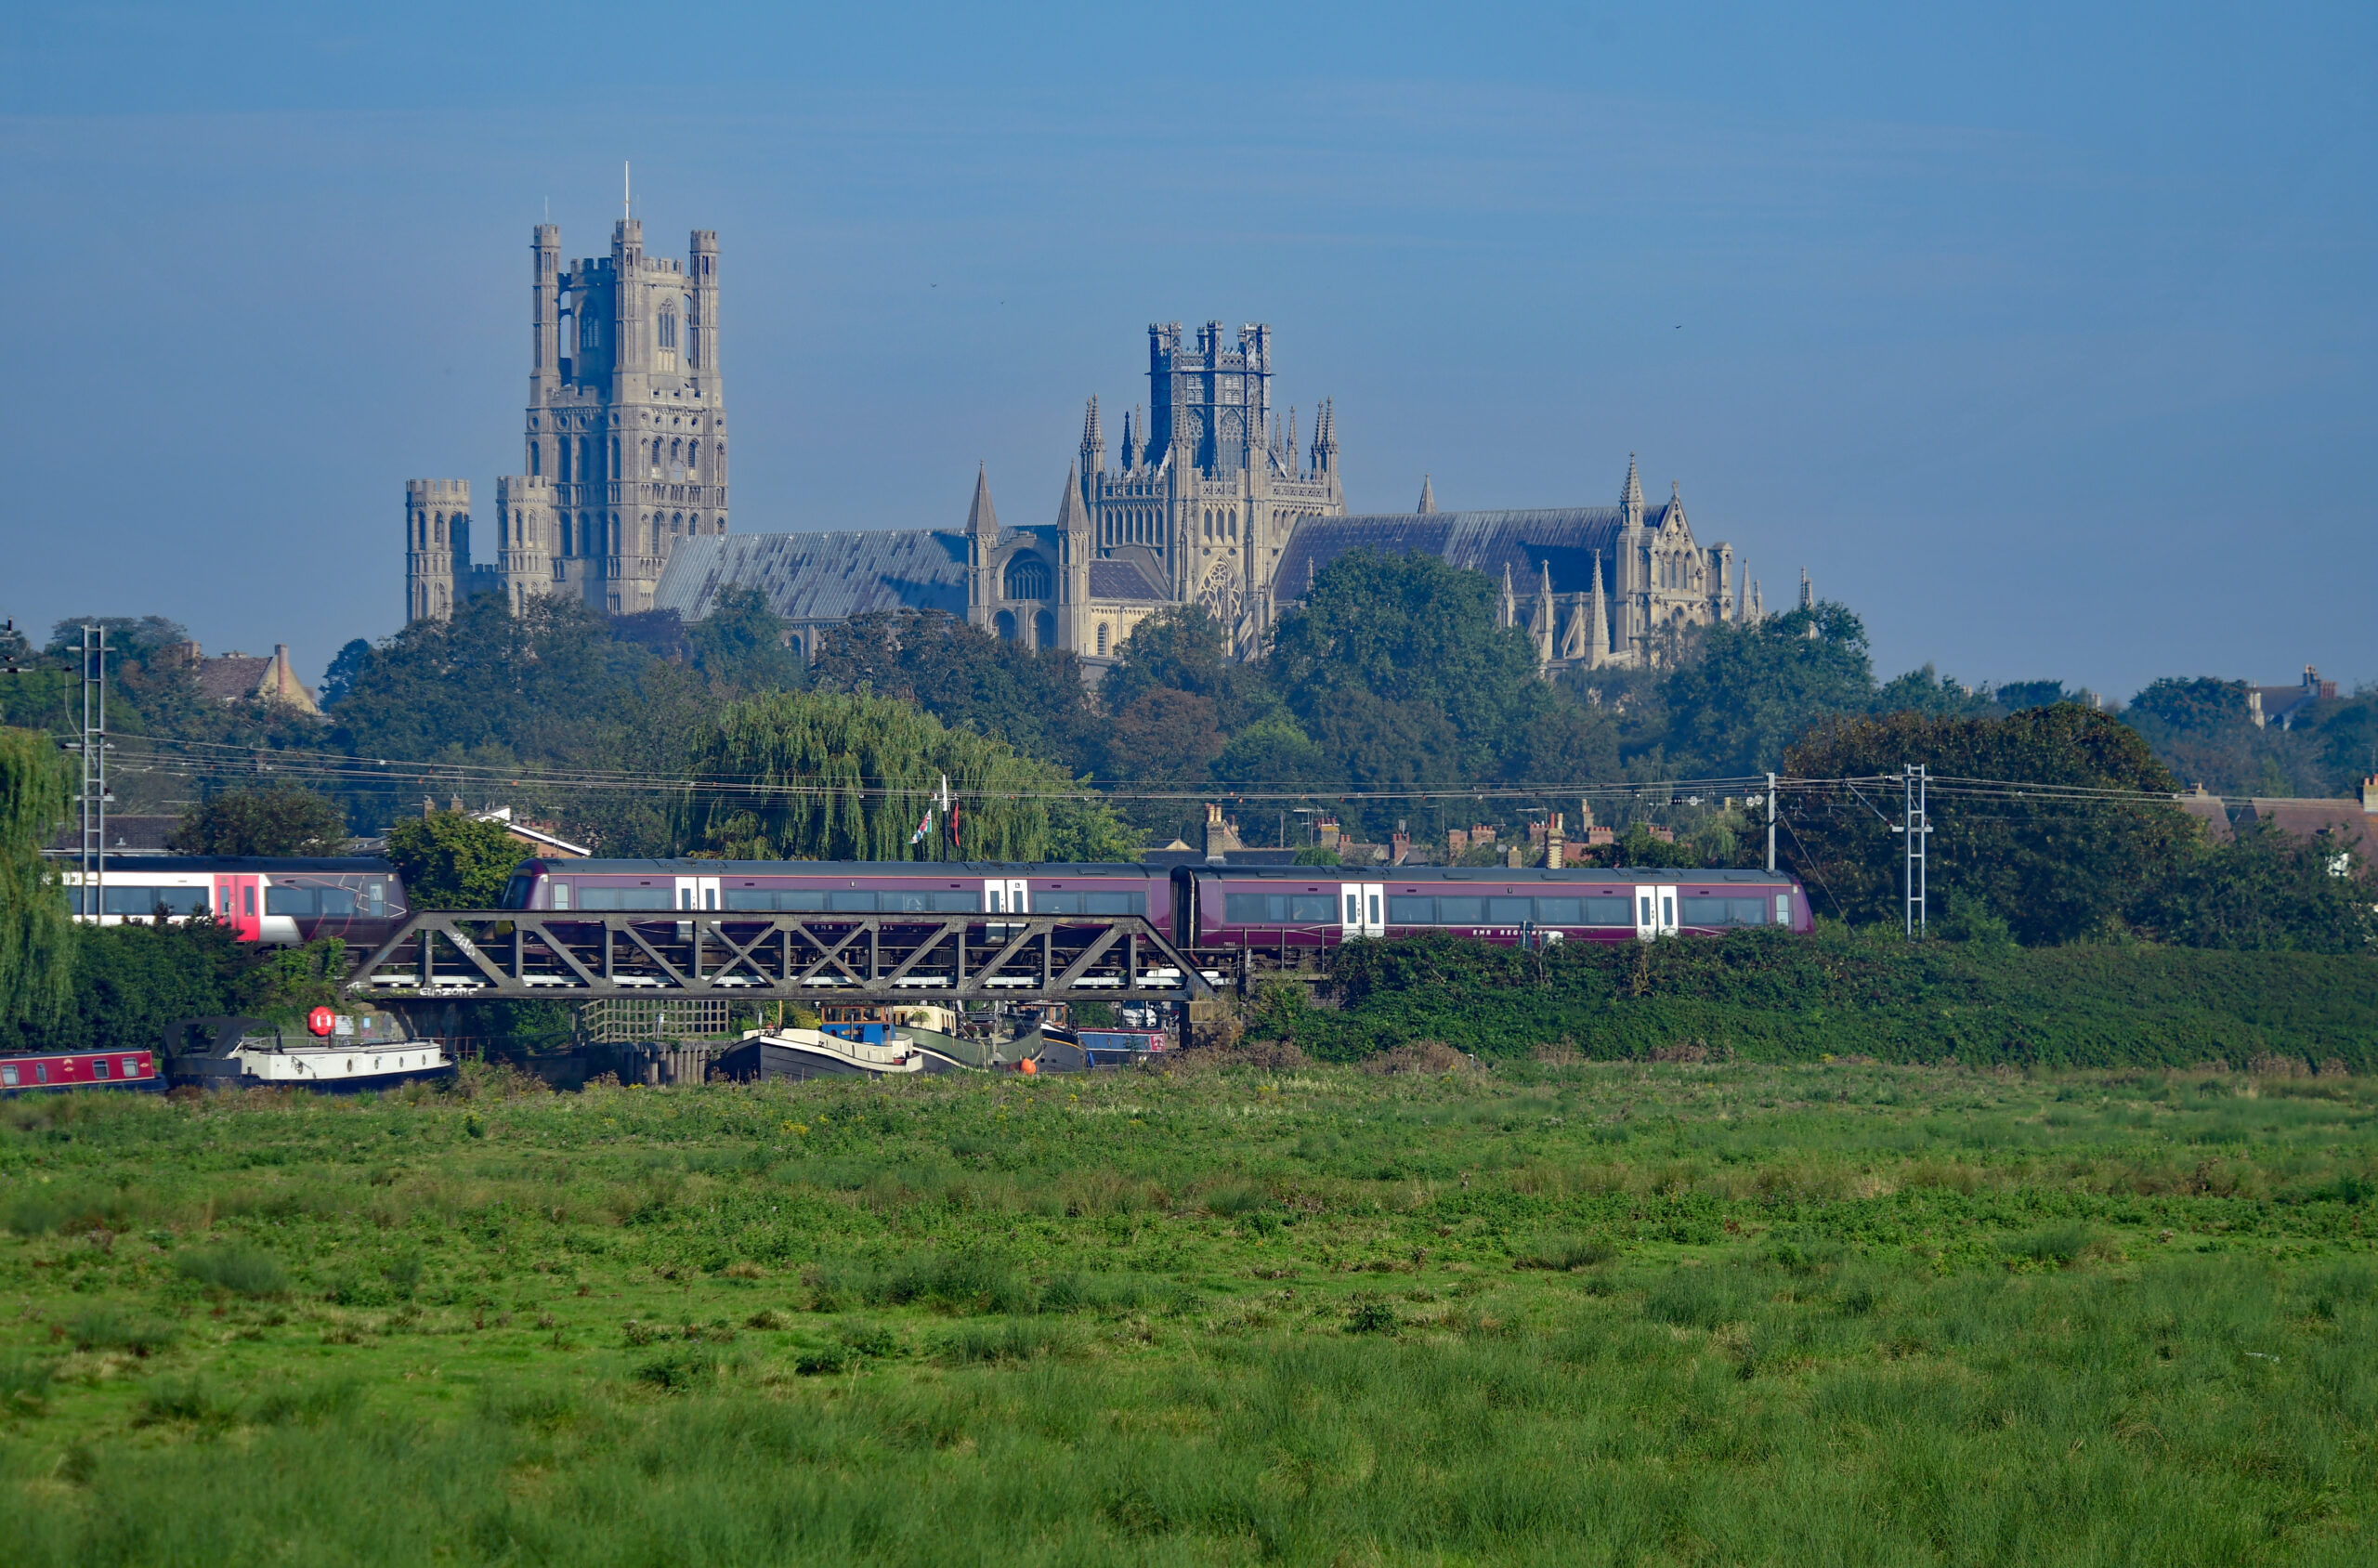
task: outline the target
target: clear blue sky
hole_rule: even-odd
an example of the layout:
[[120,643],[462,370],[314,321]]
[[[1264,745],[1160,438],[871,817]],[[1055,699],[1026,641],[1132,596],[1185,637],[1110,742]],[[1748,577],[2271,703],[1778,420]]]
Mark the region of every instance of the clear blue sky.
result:
[[959,525],[981,460],[1006,521],[1052,517],[1088,393],[1114,407],[1143,399],[1147,322],[1272,321],[1283,402],[1335,397],[1352,505],[1409,509],[1428,471],[1446,508],[1614,501],[1630,449],[1655,491],[1677,479],[1701,537],[1731,540],[1782,603],[1801,568],[1866,618],[1885,674],[1928,660],[1969,681],[2056,676],[2124,695],[2159,673],[2378,679],[2371,591],[2377,561],[2378,7],[2322,6],[1576,7],[816,7],[97,5],[18,12],[0,43],[0,192],[20,275],[0,410],[13,437],[0,610],[39,624],[76,612],[172,615],[215,650],[291,642],[309,680],[342,642],[400,623],[402,480],[492,477],[521,466],[529,228],[550,209],[569,255],[605,253],[627,158],[651,251],[677,255],[689,227],[720,231],[738,530]]

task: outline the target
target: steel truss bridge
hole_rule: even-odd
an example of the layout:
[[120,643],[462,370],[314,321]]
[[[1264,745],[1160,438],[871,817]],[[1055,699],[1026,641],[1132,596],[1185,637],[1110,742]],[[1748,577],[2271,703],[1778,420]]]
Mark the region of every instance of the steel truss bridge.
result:
[[816,917],[751,912],[423,911],[417,911],[350,973],[346,988],[354,995],[569,1000],[631,997],[830,1000],[1206,1000],[1215,995],[1223,972],[1201,968],[1141,917],[1022,916],[1014,918]]

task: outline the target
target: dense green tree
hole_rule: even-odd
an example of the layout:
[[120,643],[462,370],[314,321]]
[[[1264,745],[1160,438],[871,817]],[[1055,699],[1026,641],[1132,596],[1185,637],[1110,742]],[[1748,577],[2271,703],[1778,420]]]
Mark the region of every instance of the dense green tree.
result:
[[[451,621],[417,622],[372,648],[332,712],[333,746],[384,764],[385,785],[354,789],[354,814],[367,825],[389,820],[449,791],[435,773],[407,774],[406,762],[474,764],[498,779],[507,804],[558,819],[612,854],[662,854],[669,841],[664,784],[676,776],[687,734],[714,700],[697,672],[613,635],[613,623],[580,601],[540,597],[516,616],[498,595],[477,595],[458,606]],[[647,775],[651,790],[582,789],[553,778],[550,769]]]
[[[736,858],[1078,860],[1123,858],[1136,852],[1138,841],[1105,804],[1061,769],[1020,755],[1004,742],[947,725],[911,703],[866,692],[774,693],[727,705],[699,729],[689,751],[689,771],[699,782],[678,807],[677,839],[691,851]],[[959,843],[948,843],[946,819],[935,815],[933,831],[921,843],[910,842],[946,776],[959,804]]]
[[64,1009],[72,986],[72,929],[67,893],[39,850],[68,812],[68,777],[61,755],[48,736],[20,728],[0,728],[0,1043],[20,1029],[44,1027]]
[[717,595],[709,615],[686,627],[684,634],[695,667],[714,685],[737,693],[799,688],[807,683],[806,659],[789,648],[790,624],[775,613],[765,594],[756,589],[729,585]]
[[332,856],[345,855],[350,833],[345,816],[334,803],[311,790],[279,783],[264,788],[235,790],[217,794],[187,809],[170,840],[171,847],[185,854],[216,856]]
[[850,693],[865,691],[914,703],[948,726],[1000,739],[1025,754],[1082,772],[1097,766],[1096,724],[1078,657],[1065,649],[1034,649],[1018,641],[1003,640],[941,611],[906,611],[859,616],[821,634],[812,678],[820,688]]
[[2249,822],[2228,843],[2189,857],[2145,898],[2136,918],[2140,926],[2165,942],[2205,947],[2285,949],[2336,953],[2370,951],[2378,933],[2373,921],[2369,868],[2354,850],[2335,843],[2326,831],[2315,838],[2287,832],[2268,824]]
[[1936,716],[1986,716],[1998,705],[1991,692],[1969,690],[1953,677],[1940,677],[1929,661],[1920,669],[1902,674],[1883,685],[1873,702],[1877,712],[1914,712]]
[[1118,785],[1167,788],[1195,787],[1207,779],[1209,766],[1223,748],[1224,738],[1218,725],[1213,699],[1204,695],[1166,686],[1147,688],[1109,719],[1106,735],[1109,779]]
[[477,819],[465,813],[444,811],[399,821],[386,830],[387,854],[402,877],[412,908],[437,909],[483,909],[496,907],[511,872],[528,856],[522,843],[497,822]]
[[[1524,632],[1498,625],[1495,586],[1483,576],[1419,554],[1392,556],[1359,549],[1340,556],[1317,576],[1301,607],[1280,618],[1267,672],[1289,709],[1328,754],[1344,756],[1350,780],[1392,775],[1499,778],[1516,730],[1533,714],[1541,693],[1533,644]],[[1428,731],[1431,754],[1388,763],[1375,741],[1346,756],[1343,748],[1360,725],[1353,713],[1378,717],[1399,744]],[[1341,738],[1338,748],[1322,737],[1326,728]]]
[[[1996,719],[1937,718],[1912,712],[1831,720],[1795,742],[1784,756],[1784,772],[1805,778],[1851,780],[1824,790],[1786,793],[1781,848],[1818,899],[1855,921],[1897,921],[1903,897],[1899,776],[1909,764],[1923,764],[1944,781],[1932,790],[1928,885],[1952,900],[1976,899],[2003,918],[2024,942],[2071,940],[2126,917],[2195,850],[2198,830],[2170,799],[2175,781],[2136,732],[2094,709],[2065,704]],[[2007,780],[2166,797],[2065,799],[1961,788],[1953,780]]]
[[1330,761],[1291,716],[1277,710],[1256,720],[1230,737],[1209,765],[1210,774],[1218,782],[1241,787],[1291,787],[1326,780],[1332,776]]
[[2010,712],[2079,699],[2079,694],[2067,688],[2061,680],[2034,680],[2006,683],[1991,688],[1991,695],[1999,706]]
[[1666,727],[1661,742],[1672,772],[1686,777],[1749,777],[1781,767],[1786,748],[1810,726],[1829,715],[1864,713],[1874,706],[1875,694],[1865,633],[1858,618],[1843,606],[1826,602],[1747,624],[1723,623],[1707,628],[1661,684]]
[[2280,796],[2322,792],[2309,730],[2300,736],[2276,726],[2259,727],[2252,722],[2247,683],[2200,677],[2159,679],[2141,690],[2123,712],[2123,720],[2140,733],[2179,777],[2223,794]]
[[[1173,689],[1203,697],[1211,702],[1219,726],[1233,735],[1279,710],[1280,701],[1261,667],[1232,657],[1225,631],[1201,604],[1163,608],[1138,623],[1117,649],[1117,661],[1099,685],[1099,700],[1106,712],[1119,712],[1150,689]],[[1128,775],[1127,768],[1113,773],[1116,777]]]

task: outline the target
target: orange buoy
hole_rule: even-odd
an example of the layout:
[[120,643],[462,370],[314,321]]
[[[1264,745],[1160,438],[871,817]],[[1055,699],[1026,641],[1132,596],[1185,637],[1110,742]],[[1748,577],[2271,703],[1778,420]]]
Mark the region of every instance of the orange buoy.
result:
[[1037,1062],[1031,1058],[1025,1058],[1018,1063],[1018,1070],[1022,1073],[1027,1075],[1035,1075],[1038,1071]]

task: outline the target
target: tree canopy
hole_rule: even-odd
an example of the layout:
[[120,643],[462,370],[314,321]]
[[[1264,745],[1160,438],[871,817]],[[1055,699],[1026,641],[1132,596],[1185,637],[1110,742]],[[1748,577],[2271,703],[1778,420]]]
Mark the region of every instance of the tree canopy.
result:
[[58,1016],[67,1004],[71,987],[72,929],[67,893],[39,851],[68,812],[68,772],[60,753],[47,736],[19,728],[0,728],[0,1041],[20,1029],[43,1026]]
[[169,842],[172,848],[192,856],[334,856],[346,854],[350,832],[344,814],[334,803],[311,790],[287,785],[224,791],[187,809]]
[[529,855],[501,823],[476,818],[466,813],[442,811],[403,820],[389,827],[386,836],[388,856],[402,877],[411,907],[434,909],[483,909],[496,907],[512,870]]
[[[2137,733],[2097,710],[2063,703],[1995,719],[1940,718],[1912,712],[1831,720],[1794,743],[1784,754],[1784,771],[1799,777],[1830,779],[1896,776],[1913,763],[1946,777],[2141,792],[2160,799],[2105,797],[2084,800],[1960,796],[1944,783],[1934,809],[1927,882],[1934,897],[1983,904],[2027,942],[2071,940],[2132,915],[2143,896],[2171,874],[2200,842],[2196,825],[2171,801],[2175,782]],[[1811,895],[1853,921],[1896,921],[1903,894],[1899,789],[1855,784],[1784,796],[1787,854],[1810,882]]]
[[[1004,742],[950,727],[909,703],[864,692],[774,693],[727,705],[700,726],[688,748],[695,784],[677,807],[676,838],[691,851],[733,858],[1080,860],[1128,858],[1137,851],[1138,837],[1064,770],[1023,757]],[[956,841],[937,813],[924,840],[910,841],[930,812],[945,775],[959,806]]]

